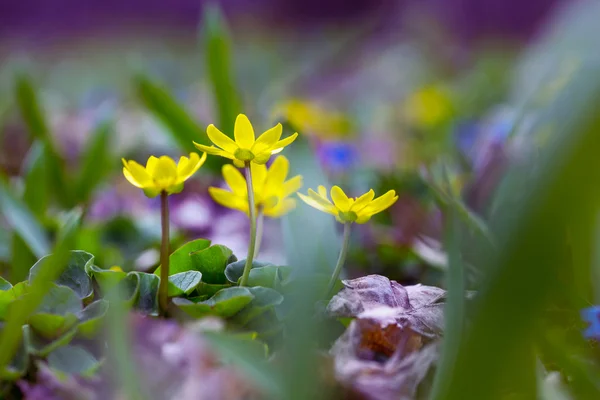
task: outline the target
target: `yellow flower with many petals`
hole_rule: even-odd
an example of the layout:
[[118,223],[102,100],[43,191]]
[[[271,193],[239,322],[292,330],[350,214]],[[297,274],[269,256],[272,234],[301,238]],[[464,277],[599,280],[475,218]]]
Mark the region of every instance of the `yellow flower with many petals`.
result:
[[330,110],[308,101],[296,99],[288,102],[278,107],[277,112],[283,115],[295,129],[302,131],[302,133],[311,134],[324,138],[334,138],[346,136],[352,131],[352,124],[349,118],[342,113]]
[[282,133],[282,125],[278,124],[274,127],[266,131],[257,138],[255,138],[254,130],[248,118],[243,114],[239,114],[235,121],[234,132],[235,141],[223,133],[212,124],[207,127],[207,134],[209,138],[217,147],[213,146],[207,146],[194,142],[194,145],[200,150],[209,154],[221,156],[232,160],[237,167],[242,168],[248,163],[264,165],[272,155],[280,152],[286,146],[292,143],[299,134],[296,133],[280,141]]
[[361,224],[365,223],[374,215],[388,208],[396,202],[398,198],[395,191],[391,190],[379,197],[375,199],[375,194],[372,189],[363,195],[357,198],[349,198],[339,186],[333,186],[330,192],[333,203],[329,200],[325,186],[318,186],[318,193],[311,189],[308,190],[308,195],[298,194],[303,201],[309,205],[321,211],[334,215],[339,222],[344,223],[350,223],[355,222]]
[[[288,197],[298,191],[302,185],[302,176],[298,175],[286,181],[289,169],[289,162],[285,156],[278,156],[269,168],[264,165],[255,164],[251,165],[253,189],[256,207],[262,209],[265,216],[276,218],[287,213],[296,207],[296,200]],[[209,193],[216,202],[226,207],[239,210],[248,214],[249,210],[246,180],[239,170],[228,164],[223,166],[223,176],[231,191],[215,187],[209,187]]]
[[132,160],[129,161],[122,159],[124,166],[123,173],[127,180],[133,185],[144,190],[144,193],[149,197],[154,197],[165,191],[168,194],[179,193],[183,188],[184,181],[191,177],[202,165],[206,159],[206,153],[201,157],[196,153],[190,153],[190,157],[181,157],[178,164],[171,158],[167,156],[156,157],[152,156],[148,159],[145,167]]

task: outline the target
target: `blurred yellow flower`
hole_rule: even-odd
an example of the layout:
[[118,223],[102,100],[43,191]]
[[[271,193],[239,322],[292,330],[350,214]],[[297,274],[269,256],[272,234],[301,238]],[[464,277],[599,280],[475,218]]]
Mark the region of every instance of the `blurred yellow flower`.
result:
[[355,222],[361,224],[365,223],[374,215],[388,208],[396,202],[398,198],[395,191],[391,190],[374,200],[375,194],[372,190],[357,198],[349,198],[339,186],[333,186],[330,192],[333,203],[329,200],[325,186],[318,186],[318,193],[311,189],[308,190],[308,195],[298,194],[303,201],[309,205],[321,211],[334,215],[339,222],[344,223],[350,223]]
[[425,86],[411,94],[404,103],[404,114],[406,118],[411,125],[427,128],[433,127],[443,123],[449,120],[453,113],[453,107],[450,95],[446,89],[435,85]]
[[119,272],[123,272],[122,268],[119,266],[113,266],[109,268],[110,271]]
[[123,173],[127,180],[133,185],[144,190],[144,193],[149,197],[155,197],[164,191],[168,194],[179,193],[183,188],[184,182],[196,172],[202,165],[206,159],[206,153],[201,157],[196,153],[191,153],[189,158],[182,156],[177,165],[174,160],[167,156],[163,156],[159,157],[151,156],[148,160],[145,167],[132,160],[129,161],[122,159],[124,166]]
[[292,143],[299,134],[296,133],[280,141],[282,133],[282,125],[278,124],[274,127],[266,131],[256,139],[253,128],[248,118],[243,114],[239,114],[236,119],[234,129],[234,140],[223,133],[212,124],[207,127],[207,134],[210,140],[218,147],[212,146],[207,146],[194,142],[194,145],[200,150],[208,154],[221,156],[233,160],[234,165],[240,168],[244,167],[247,162],[263,165],[268,161],[272,154],[278,153],[286,146]]
[[[302,176],[298,175],[286,181],[289,168],[289,162],[285,156],[278,156],[267,170],[266,165],[252,164],[251,167],[253,188],[256,207],[262,209],[265,216],[276,218],[287,213],[295,207],[296,200],[288,197],[299,190],[302,185]],[[226,207],[239,210],[248,214],[249,210],[246,180],[239,170],[228,164],[223,166],[223,176],[231,191],[215,187],[209,187],[209,193],[216,202]]]
[[351,122],[347,116],[342,113],[333,111],[320,107],[314,103],[296,99],[288,102],[282,105],[278,108],[278,112],[284,116],[295,129],[307,134],[312,134],[324,138],[332,138],[344,136],[350,133],[352,126]]

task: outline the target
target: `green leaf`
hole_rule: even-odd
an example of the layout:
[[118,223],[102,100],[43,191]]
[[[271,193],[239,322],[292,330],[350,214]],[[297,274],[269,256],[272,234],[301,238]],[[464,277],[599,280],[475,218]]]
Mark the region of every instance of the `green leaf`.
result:
[[[202,239],[198,239],[189,242],[180,247],[171,254],[169,260],[169,273],[171,275],[183,272],[195,270],[195,267],[190,256],[191,253],[203,250],[210,246],[210,240]],[[154,273],[158,276],[160,276],[161,267],[159,266]]]
[[10,268],[10,276],[13,281],[21,281],[28,278],[27,277],[31,266],[36,263],[38,259],[20,235],[15,231],[11,236],[11,240],[7,240],[10,244],[11,249]]
[[9,189],[1,179],[0,181],[0,210],[9,224],[23,239],[32,252],[38,257],[42,257],[50,252],[50,243],[44,230],[27,206],[11,194]]
[[235,322],[243,326],[253,319],[259,316],[268,310],[282,303],[284,299],[280,293],[273,289],[265,287],[256,286],[254,287],[247,287],[254,297],[254,298],[250,304],[235,316]]
[[28,352],[40,357],[45,357],[54,350],[71,342],[77,332],[77,327],[75,327],[59,337],[55,339],[48,339],[41,336],[31,329],[29,325],[24,325],[23,328],[28,338]]
[[[233,283],[237,283],[242,276],[246,261],[244,258],[243,260],[239,260],[235,262],[228,264],[225,270],[225,275],[228,280]],[[258,261],[253,261],[251,271],[256,268],[266,267],[267,266],[274,266],[270,263],[266,263]]]
[[195,271],[188,271],[169,276],[168,295],[170,297],[178,296],[182,294],[186,295],[191,293],[200,283],[202,278],[202,273]]
[[248,288],[240,287],[232,287],[220,291],[212,297],[207,300],[201,302],[195,303],[183,298],[177,298],[173,299],[173,303],[175,304],[185,312],[193,317],[198,318],[208,315],[214,315],[226,318],[233,316],[240,311],[251,302],[254,297]]
[[5,291],[9,290],[13,287],[12,284],[5,279],[0,276],[0,291]]
[[47,358],[48,365],[51,369],[59,371],[65,374],[83,376],[87,377],[92,375],[96,371],[97,371],[101,364],[96,358],[81,346],[73,345],[66,345],[66,346],[58,348],[50,353]]
[[34,331],[42,337],[47,339],[51,339],[59,337],[64,334],[78,322],[76,315],[71,313],[66,313],[63,315],[59,315],[48,313],[36,313],[29,318],[29,324],[33,331]]
[[227,279],[224,274],[225,269],[229,263],[236,260],[231,249],[222,245],[213,245],[206,249],[191,253],[192,262],[196,270],[202,272],[202,278],[203,282],[213,284],[222,284],[227,283]]
[[124,300],[125,305],[132,306],[134,305],[138,298],[140,285],[140,280],[137,274],[128,274],[125,278],[119,281],[115,287],[121,294],[120,298]]
[[[94,259],[92,254],[80,250],[70,251],[70,256],[66,267],[55,283],[61,285],[68,287],[74,290],[81,299],[88,299],[93,293],[93,288],[91,279],[87,272]],[[47,262],[50,256],[42,257],[31,269],[29,276],[29,281],[32,282],[35,277],[39,272],[45,262]]]
[[79,319],[78,332],[80,335],[86,338],[91,338],[99,331],[101,323],[105,317],[110,304],[107,300],[101,299],[90,304],[84,309],[77,313],[77,318]]
[[74,314],[82,310],[82,304],[81,300],[75,291],[66,286],[53,285],[44,297],[42,302],[35,312],[38,313],[44,313],[58,315],[65,315],[72,312]]
[[208,77],[211,85],[215,103],[219,118],[219,128],[226,134],[233,138],[233,130],[234,122],[241,109],[240,104],[240,100],[236,91],[233,77],[231,49],[231,42],[226,24],[220,11],[217,5],[211,4],[207,4],[204,9],[203,21],[204,33],[205,58],[207,65]]
[[99,126],[94,133],[90,142],[82,156],[83,164],[80,168],[80,173],[76,181],[75,188],[75,197],[79,202],[86,203],[89,199],[95,187],[100,184],[110,171],[111,159],[110,148],[109,148],[112,131],[112,125],[105,123]]
[[231,287],[231,283],[223,284],[210,284],[202,282],[200,282],[200,283],[196,288],[196,292],[200,295],[204,296],[211,297],[219,291],[226,288]]
[[139,281],[139,295],[135,307],[137,309],[148,315],[157,316],[159,311],[158,302],[158,289],[160,281],[159,277],[155,275],[141,272],[130,272],[130,274],[137,274]]
[[24,163],[23,173],[24,177],[24,187],[23,200],[35,215],[39,218],[44,217],[49,201],[47,166],[47,158],[45,145],[40,140],[36,140],[27,154]]
[[26,282],[22,282],[7,290],[0,291],[0,320],[4,320],[8,311],[8,307],[16,300],[26,292],[28,286]]
[[108,270],[102,269],[92,264],[88,264],[86,268],[88,274],[90,274],[96,281],[103,292],[108,290],[118,283],[128,275],[124,271],[120,271]]

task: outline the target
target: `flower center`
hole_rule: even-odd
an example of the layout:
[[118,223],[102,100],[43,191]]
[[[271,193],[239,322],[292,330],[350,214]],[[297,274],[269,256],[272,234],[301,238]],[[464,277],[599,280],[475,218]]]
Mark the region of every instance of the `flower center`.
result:
[[254,154],[249,150],[247,149],[239,148],[235,151],[234,155],[236,159],[246,162],[251,161],[255,158]]
[[354,222],[356,221],[358,217],[357,214],[353,211],[348,211],[346,212],[339,212],[338,216],[342,222]]

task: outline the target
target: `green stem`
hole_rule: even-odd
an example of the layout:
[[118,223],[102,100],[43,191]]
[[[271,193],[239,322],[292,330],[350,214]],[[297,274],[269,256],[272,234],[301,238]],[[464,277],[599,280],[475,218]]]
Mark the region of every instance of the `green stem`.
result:
[[343,237],[343,241],[337,263],[327,289],[326,297],[329,298],[335,286],[341,272],[343,265],[345,261],[349,245],[351,228],[352,223],[348,222],[344,224]]
[[260,251],[263,233],[264,215],[263,208],[259,206],[258,209],[257,216],[256,221],[257,219],[256,226],[256,242],[254,254],[254,259],[256,259],[257,258]]
[[162,235],[160,259],[161,264],[160,281],[158,293],[160,310],[162,315],[166,315],[168,307],[168,289],[169,267],[169,218],[168,199],[168,195],[166,191],[161,191],[161,219]]
[[248,196],[250,226],[250,239],[246,261],[242,277],[240,282],[240,286],[246,286],[251,268],[254,256],[256,244],[256,209],[254,195],[250,162],[246,162],[245,167],[245,172]]

